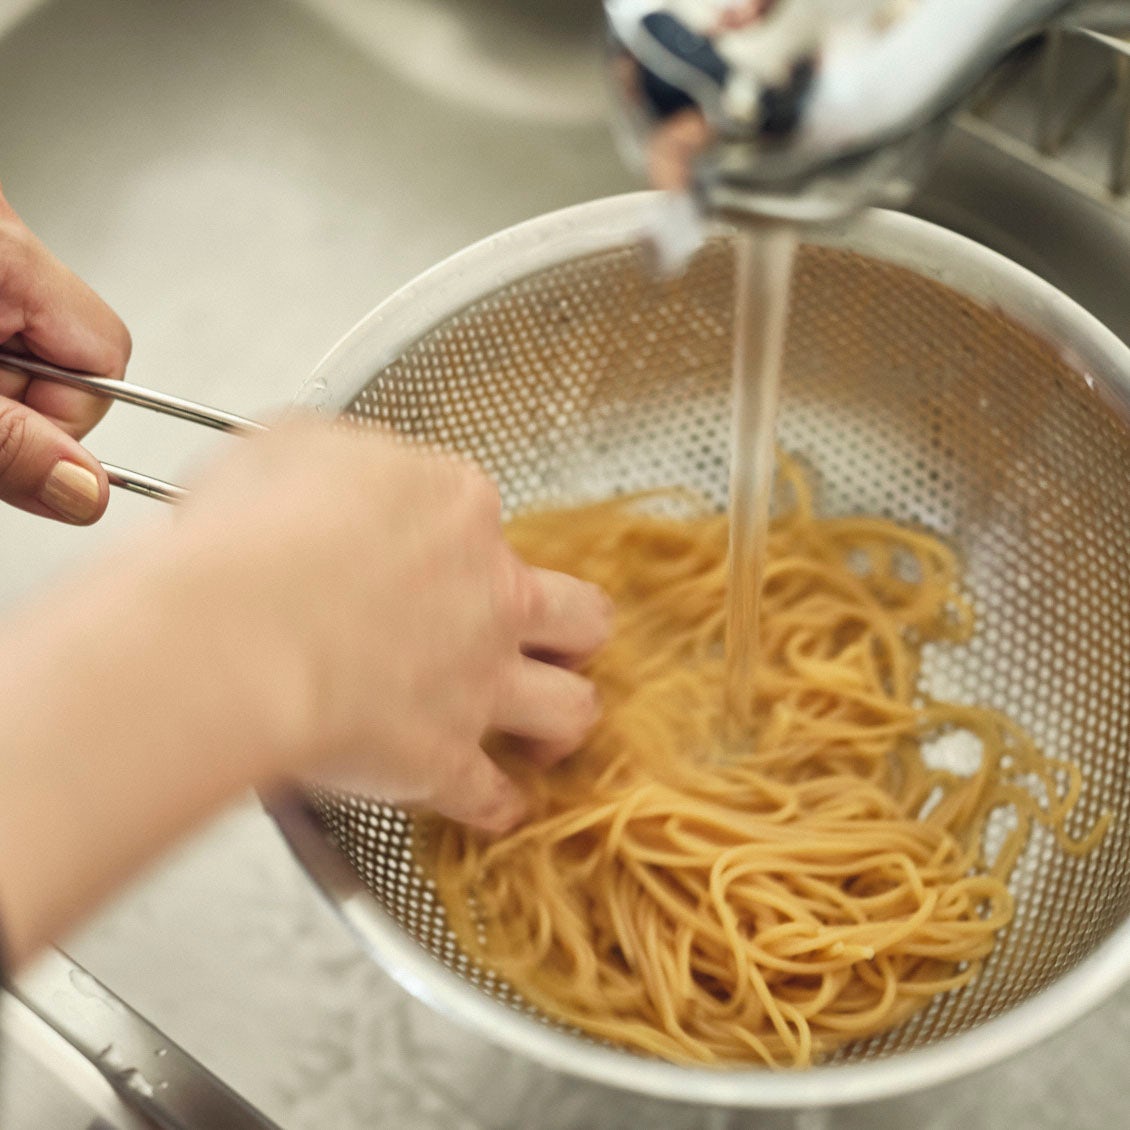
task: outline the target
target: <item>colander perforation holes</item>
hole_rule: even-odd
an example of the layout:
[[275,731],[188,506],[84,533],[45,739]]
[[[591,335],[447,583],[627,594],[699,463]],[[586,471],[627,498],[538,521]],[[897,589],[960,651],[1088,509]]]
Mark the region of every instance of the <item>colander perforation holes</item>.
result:
[[[1016,918],[973,985],[933,1002],[895,1031],[840,1051],[836,1062],[868,1060],[910,1049],[981,1024],[1040,990],[1086,957],[1130,910],[1130,569],[1130,433],[1079,376],[1038,338],[924,277],[844,250],[808,247],[801,253],[787,346],[780,426],[782,443],[820,474],[820,505],[831,513],[880,513],[939,532],[958,549],[977,614],[977,633],[967,644],[930,646],[924,657],[920,693],[996,706],[1027,728],[1049,753],[1081,764],[1085,791],[1067,829],[1082,835],[1107,806],[1116,817],[1104,846],[1081,860],[1064,855],[1046,829],[1035,830],[1013,873]],[[652,287],[639,272],[637,251],[619,248],[556,265],[484,297],[425,335],[359,393],[348,415],[469,454],[498,478],[506,510],[674,484],[693,486],[717,507],[726,501],[731,286],[731,249],[718,239],[695,258],[682,278]],[[425,878],[410,866],[412,827],[393,809],[321,791],[314,796],[327,829],[379,902],[439,961],[517,1010],[528,1008],[510,987],[461,952]],[[986,845],[1005,837],[1009,816],[991,820]]]

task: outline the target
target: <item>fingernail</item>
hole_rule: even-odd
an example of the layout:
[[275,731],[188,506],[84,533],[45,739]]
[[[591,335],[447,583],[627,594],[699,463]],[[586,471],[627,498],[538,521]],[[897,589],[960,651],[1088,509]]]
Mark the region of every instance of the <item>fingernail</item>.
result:
[[83,523],[92,520],[97,513],[101,499],[100,485],[96,476],[89,470],[75,463],[61,459],[55,463],[39,494],[40,501],[61,517],[73,523]]

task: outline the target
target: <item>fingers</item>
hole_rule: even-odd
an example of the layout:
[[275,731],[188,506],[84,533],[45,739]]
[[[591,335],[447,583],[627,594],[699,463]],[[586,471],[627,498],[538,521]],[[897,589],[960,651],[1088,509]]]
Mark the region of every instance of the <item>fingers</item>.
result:
[[599,587],[558,572],[523,566],[514,559],[518,571],[514,577],[520,604],[518,632],[522,656],[505,668],[491,722],[494,729],[524,739],[528,755],[535,763],[549,767],[578,748],[600,714],[599,698],[593,683],[567,667],[587,660],[607,639],[611,631],[613,608],[611,600]]
[[503,686],[493,720],[494,727],[505,733],[532,740],[530,751],[532,757],[541,764],[551,764],[576,750],[600,715],[599,697],[595,687],[589,680],[570,670],[530,658],[521,658],[512,668]]
[[459,822],[497,834],[509,831],[526,816],[527,805],[518,787],[481,749],[473,748],[466,754],[457,771],[447,774],[438,791],[431,796],[430,805],[437,812]]
[[[121,378],[131,353],[130,337],[123,323],[96,293],[64,265],[27,229],[0,197],[0,342],[58,365],[112,378]],[[72,438],[79,439],[107,412],[109,400],[46,382],[0,372],[0,394],[22,399],[29,407],[41,413]]]
[[578,663],[589,657],[605,643],[611,631],[613,608],[610,598],[597,586],[559,572],[535,568],[529,571],[530,590],[524,620],[520,630],[522,650],[528,654],[549,658],[559,662]]
[[[597,720],[600,712],[599,696],[591,681],[565,667],[521,654],[503,672],[491,724],[492,728],[526,740],[525,747],[532,761],[548,767],[576,750]],[[520,566],[511,579],[520,593],[519,634],[524,651],[568,661],[581,661],[605,643],[611,629],[612,603],[600,588],[559,573]],[[438,812],[453,819],[497,834],[511,829],[526,815],[526,806],[518,787],[481,749],[468,756],[462,772],[448,778],[431,803]]]
[[0,398],[0,499],[28,512],[78,525],[91,524],[103,514],[108,497],[108,481],[100,465],[71,437],[36,411],[16,401]]

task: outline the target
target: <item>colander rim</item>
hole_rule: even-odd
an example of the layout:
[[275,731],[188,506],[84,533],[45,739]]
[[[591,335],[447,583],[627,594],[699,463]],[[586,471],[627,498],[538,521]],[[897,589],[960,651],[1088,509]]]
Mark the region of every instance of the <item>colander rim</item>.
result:
[[[479,240],[439,261],[387,296],[334,343],[298,389],[291,404],[299,410],[336,414],[346,407],[372,377],[443,319],[508,284],[571,258],[640,242],[666,217],[665,193],[644,191],[601,198],[536,216]],[[1096,317],[1035,273],[977,242],[918,217],[874,207],[846,220],[801,230],[801,242],[856,250],[935,280],[1011,318],[1051,345],[1075,331],[1070,350],[1060,346],[1064,360],[1089,377],[1123,417],[1130,421],[1130,348]],[[919,252],[933,253],[925,261]]]
[[[675,1101],[776,1109],[845,1105],[893,1097],[979,1071],[1029,1047],[1082,1016],[1130,978],[1130,920],[1122,924],[1087,957],[1045,989],[982,1025],[925,1047],[857,1063],[827,1065],[779,1074],[756,1068],[723,1070],[675,1065],[582,1041],[487,996],[426,952],[376,901],[330,840],[304,799],[274,797],[263,801],[297,859],[379,965],[413,996],[492,1042],[553,1068],[605,1084]],[[328,414],[340,413],[376,374],[437,323],[497,289],[570,258],[637,242],[655,221],[664,203],[660,193],[642,192],[606,198],[545,214],[490,236],[445,259],[388,297],[336,343],[298,392],[295,406]],[[1092,315],[1029,270],[964,237],[905,214],[871,210],[849,221],[803,234],[804,241],[846,247],[928,276],[1010,317],[1046,341],[1059,344],[1063,354],[1126,420],[1130,420],[1130,349]]]

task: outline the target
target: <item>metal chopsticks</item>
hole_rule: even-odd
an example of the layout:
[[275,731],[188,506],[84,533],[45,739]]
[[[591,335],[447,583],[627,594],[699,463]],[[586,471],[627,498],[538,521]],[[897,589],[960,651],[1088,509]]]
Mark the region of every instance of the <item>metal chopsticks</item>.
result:
[[[36,359],[0,349],[0,367],[15,369],[32,376],[121,401],[229,433],[246,434],[267,430],[265,425],[238,415],[129,383],[68,370]],[[106,463],[102,463],[111,484],[118,488],[168,502],[179,502],[187,496],[185,489],[168,482]]]

